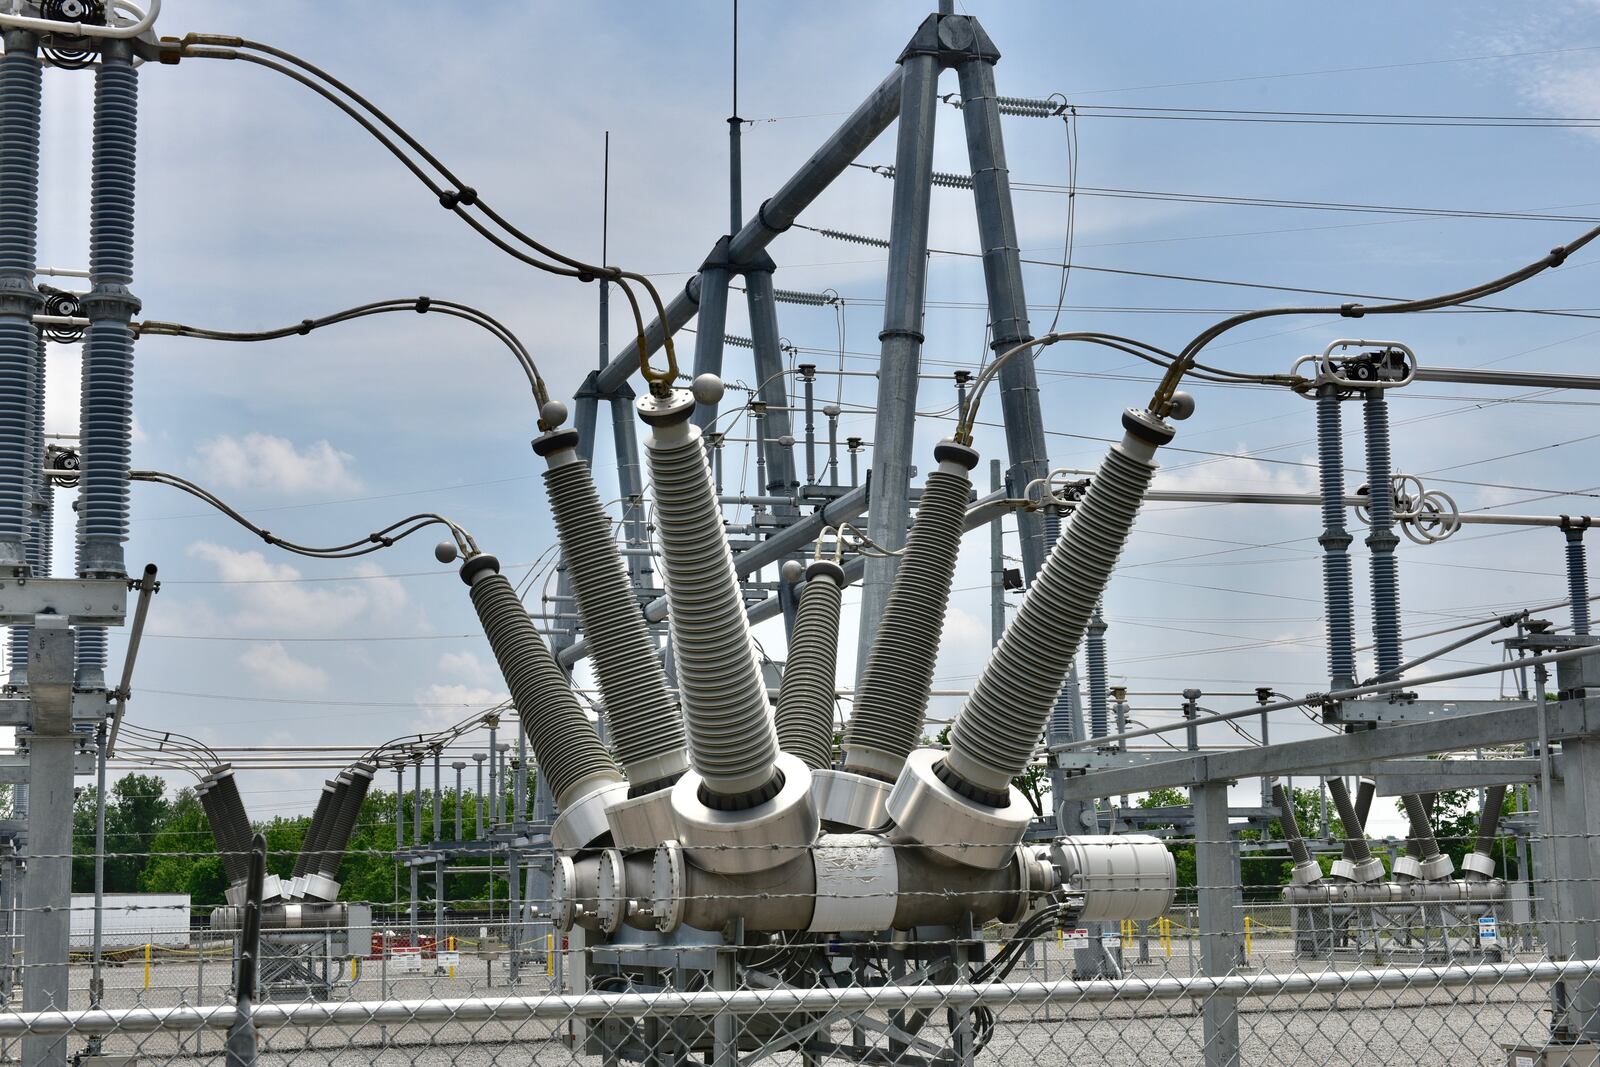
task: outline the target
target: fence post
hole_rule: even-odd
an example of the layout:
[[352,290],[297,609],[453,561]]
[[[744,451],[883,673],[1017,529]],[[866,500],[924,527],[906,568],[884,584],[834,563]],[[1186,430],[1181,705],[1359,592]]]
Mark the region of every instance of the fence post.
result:
[[[206,937],[203,932],[199,940],[200,952],[197,969],[196,988],[196,1000],[198,1005],[205,1005],[204,984],[204,974],[208,945]],[[197,1029],[196,1038],[196,1052],[197,1056],[203,1053],[203,1047],[205,1032],[204,1027]]]
[[[1196,836],[1196,869],[1201,973],[1208,977],[1228,975],[1237,969],[1239,942],[1233,925],[1239,893],[1233,878],[1232,843],[1228,814],[1227,782],[1203,782],[1191,788]],[[1212,993],[1205,998],[1203,1009],[1204,1061],[1207,1067],[1238,1067],[1240,1051],[1236,998]]]
[[[1568,861],[1560,866],[1560,877],[1567,880],[1559,899],[1567,911],[1557,918],[1571,933],[1561,938],[1567,959],[1594,959],[1600,952],[1600,889],[1596,883],[1600,869],[1592,854],[1594,827],[1600,824],[1600,738],[1592,734],[1563,741],[1562,785],[1556,796],[1565,803],[1551,803],[1556,843],[1564,845]],[[1588,1041],[1600,1040],[1600,980],[1590,976],[1566,984],[1566,1025],[1573,1038]]]
[[226,1043],[226,1067],[255,1067],[257,1053],[257,1037],[253,1022],[253,1008],[260,944],[261,910],[266,859],[266,841],[258,832],[252,838],[246,900],[241,925],[236,1008],[237,1016],[228,1031]]

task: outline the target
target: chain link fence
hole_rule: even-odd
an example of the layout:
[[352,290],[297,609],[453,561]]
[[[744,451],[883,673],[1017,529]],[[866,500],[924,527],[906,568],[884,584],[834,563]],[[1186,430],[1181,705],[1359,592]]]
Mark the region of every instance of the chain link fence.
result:
[[182,944],[171,944],[170,928],[119,928],[98,960],[76,947],[69,963],[67,1010],[24,1011],[22,991],[35,967],[21,956],[20,913],[5,936],[0,1062],[340,1064],[705,1064],[716,1067],[763,1063],[969,1064],[1502,1064],[1585,1063],[1575,1042],[1600,1000],[1600,953],[1574,951],[1600,937],[1594,920],[1556,919],[1544,896],[1560,897],[1561,882],[1540,881],[1537,895],[1518,882],[1493,906],[1235,904],[1229,930],[1206,930],[1197,905],[1181,902],[1153,921],[1071,925],[1019,942],[1017,926],[926,930],[888,940],[759,935],[731,949],[720,935],[680,937],[669,946],[627,929],[604,944],[579,928],[563,935],[545,922],[450,920],[440,941],[425,922],[414,939],[403,907],[382,916],[348,950],[313,932],[264,931],[260,987],[247,1010],[239,1006],[237,938],[197,927]]

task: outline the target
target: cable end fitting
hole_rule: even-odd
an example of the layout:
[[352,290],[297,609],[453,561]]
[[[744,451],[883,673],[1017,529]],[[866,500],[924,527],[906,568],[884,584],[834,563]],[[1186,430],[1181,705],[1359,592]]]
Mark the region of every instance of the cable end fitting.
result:
[[808,582],[820,578],[824,578],[833,582],[842,589],[848,584],[844,570],[839,564],[829,560],[816,560],[807,567],[804,573],[805,578]]
[[479,575],[486,572],[492,574],[500,574],[500,565],[498,559],[490,553],[478,553],[467,558],[463,563],[459,571],[462,580],[467,586],[472,586]]
[[581,440],[579,432],[574,428],[553,429],[530,442],[533,450],[540,458],[548,458],[558,452],[565,450],[576,450]]
[[956,464],[968,471],[975,469],[980,459],[978,452],[970,447],[970,443],[951,439],[946,439],[937,444],[934,450],[934,459],[941,463],[948,462]]
[[1149,410],[1129,408],[1124,411],[1121,422],[1125,431],[1140,439],[1158,447],[1168,443],[1176,436],[1173,428]]

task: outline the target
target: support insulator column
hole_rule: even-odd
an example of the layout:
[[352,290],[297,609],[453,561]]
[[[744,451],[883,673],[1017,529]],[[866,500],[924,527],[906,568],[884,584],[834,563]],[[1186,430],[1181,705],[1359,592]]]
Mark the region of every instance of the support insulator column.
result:
[[[131,460],[134,336],[129,322],[141,305],[128,288],[132,284],[138,107],[138,83],[130,41],[107,40],[96,75],[90,202],[90,291],[81,302],[87,319],[81,377],[80,447],[82,471],[79,494],[78,573],[84,577],[126,575],[123,546],[128,534],[129,474]],[[106,635],[102,627],[80,626],[78,636],[76,687],[97,688],[105,685]]]
[[1343,438],[1339,390],[1334,384],[1324,384],[1317,389],[1316,416],[1323,530],[1318,540],[1323,549],[1323,565],[1330,685],[1335,690],[1352,687],[1355,683],[1353,584],[1348,549],[1352,539],[1345,526]]
[[1107,687],[1108,673],[1105,634],[1108,628],[1102,616],[1102,608],[1097,606],[1090,620],[1087,631],[1086,660],[1090,710],[1090,737],[1102,738],[1108,735],[1109,721],[1108,691]]
[[34,487],[29,480],[30,429],[32,422],[38,339],[31,317],[44,303],[35,285],[40,120],[42,81],[35,34],[11,29],[5,33],[5,52],[0,58],[0,195],[0,572],[26,573],[26,546]]
[[[25,555],[30,575],[37,577],[50,577],[52,568],[53,546],[53,486],[43,474],[45,464],[44,423],[44,392],[46,377],[46,343],[42,333],[36,331],[34,385],[31,395],[32,404],[28,434],[29,482],[32,486],[32,504]],[[7,637],[10,665],[9,684],[19,687],[26,686],[31,627],[17,625],[10,627]]]
[[1395,550],[1400,538],[1394,533],[1393,493],[1391,487],[1392,464],[1388,412],[1385,389],[1369,388],[1363,405],[1369,493],[1368,500],[1370,533],[1365,541],[1369,549],[1375,652],[1378,677],[1388,679],[1396,677],[1402,658],[1398,573]]
[[1574,523],[1563,517],[1563,526],[1566,542],[1565,551],[1571,621],[1574,635],[1590,636],[1589,588],[1586,555],[1583,540],[1584,530],[1588,524],[1588,518],[1583,519],[1581,524]]

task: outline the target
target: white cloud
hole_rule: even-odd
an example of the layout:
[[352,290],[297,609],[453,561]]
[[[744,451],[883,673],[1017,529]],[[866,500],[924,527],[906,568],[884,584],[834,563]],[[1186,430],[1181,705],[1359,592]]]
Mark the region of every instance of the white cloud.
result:
[[271,562],[259,551],[238,551],[210,542],[191,543],[186,552],[191,557],[212,564],[219,578],[232,584],[228,590],[235,604],[227,623],[239,631],[263,633],[322,634],[354,627],[370,632],[376,623],[386,629],[423,628],[423,619],[401,583],[373,563],[361,563],[356,568],[354,581],[307,582],[293,565]]
[[347,492],[360,489],[362,483],[349,468],[354,457],[336,449],[326,440],[320,440],[300,448],[285,438],[259,433],[250,433],[242,436],[221,435],[198,444],[195,465],[211,485],[227,489],[255,489],[294,494]]
[[418,692],[416,699],[421,711],[419,726],[425,729],[439,729],[456,723],[468,717],[473,711],[486,709],[504,702],[509,696],[502,690],[456,683],[435,683]]
[[288,653],[280,642],[251,645],[240,657],[241,665],[259,682],[276,690],[305,693],[321,693],[327,689],[328,674],[320,668],[297,659]]
[[472,651],[444,653],[439,659],[438,668],[441,674],[460,678],[471,683],[482,685],[496,680],[497,675]]
[[[1314,467],[1267,463],[1240,454],[1221,459],[1199,461],[1189,466],[1158,472],[1155,487],[1159,489],[1204,492],[1244,491],[1251,492],[1308,493],[1318,491]],[[1311,457],[1296,457],[1299,462],[1312,463]],[[1243,453],[1249,450],[1241,444],[1237,452]]]

